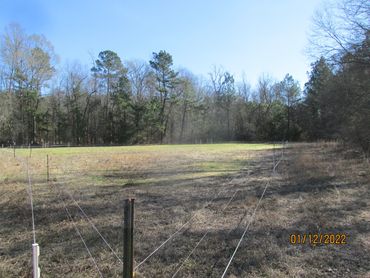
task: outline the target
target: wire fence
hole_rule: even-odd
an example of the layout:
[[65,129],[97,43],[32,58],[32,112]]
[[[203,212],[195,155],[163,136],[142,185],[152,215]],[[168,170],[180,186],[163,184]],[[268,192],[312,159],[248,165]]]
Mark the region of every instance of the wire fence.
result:
[[30,171],[29,166],[29,162],[27,158],[26,167],[27,165],[27,169],[28,185],[29,185],[28,192],[30,200],[32,222],[33,240],[34,245],[36,242],[35,224],[34,211],[33,203],[32,186]]
[[[210,230],[209,228],[203,235],[201,238],[191,250],[184,260],[180,263],[179,263],[177,268],[175,272],[172,276],[172,278],[176,277],[177,275],[184,265],[192,255],[198,247],[200,244],[206,237],[209,234]],[[235,197],[236,193],[240,190],[236,190],[229,200],[225,206],[221,211],[221,212],[225,211]],[[215,216],[214,218],[216,218]]]
[[[84,219],[86,220],[93,230],[97,233],[100,238],[104,243],[120,264],[120,265],[124,265],[122,260],[118,255],[116,251],[114,250],[112,246],[108,241],[102,234],[85,211],[72,195],[66,188],[66,186],[62,186],[63,183],[65,185],[69,182],[65,181],[60,181],[56,182],[52,180],[49,184],[53,186],[53,187],[57,192],[57,194],[59,198],[63,203],[65,206],[65,203],[61,196],[62,196],[63,192],[79,210],[82,214]],[[90,251],[88,251],[88,252],[96,266],[99,269],[96,261],[92,255]],[[83,240],[82,234],[80,232],[78,233],[82,240]],[[61,166],[63,172],[65,171],[65,167]],[[78,230],[77,225],[73,223],[76,229]],[[86,242],[85,240],[84,244],[87,248]],[[100,269],[99,272],[101,274]]]
[[[156,253],[166,244],[173,238],[181,232],[185,226],[187,226],[196,216],[196,214],[194,212],[189,219],[184,223],[181,225],[179,229],[178,229],[173,233],[164,241],[157,247],[146,257],[139,263],[138,263],[134,269],[135,271],[150,258]],[[203,205],[201,209],[203,209],[213,202],[225,189],[221,190],[210,200]]]
[[[16,156],[15,158],[23,167],[26,170],[28,187],[25,188],[29,196],[30,201],[31,213],[32,230],[33,238],[33,242],[35,245],[36,241],[35,220],[33,198],[32,186],[31,175],[31,170],[29,164],[29,157],[21,159],[20,157]],[[74,228],[85,248],[91,260],[99,275],[99,277],[103,277],[102,273],[87,244],[76,224],[64,200],[61,196],[60,190],[57,195],[63,206],[68,219],[70,220]],[[89,222],[95,230],[98,233],[105,243],[111,250],[122,264],[122,261],[114,251],[105,238],[101,234],[91,220],[71,195],[69,195],[74,202],[80,209],[84,216]],[[51,186],[51,183],[48,184]]]
[[92,255],[92,254],[83,237],[77,226],[72,217],[63,199],[61,197],[60,199],[62,202],[67,216],[73,225],[74,228],[76,232],[80,238],[88,254],[99,275],[99,277],[103,277],[102,273],[96,261]]
[[[268,181],[265,186],[263,191],[256,205],[251,217],[240,238],[237,245],[234,250],[234,251],[229,260],[221,277],[221,278],[225,277],[230,266],[242,242],[249,228],[253,221],[257,211],[264,196],[266,191],[270,184],[270,181]],[[279,165],[284,155],[284,151],[285,145],[283,147],[281,156],[277,163],[273,166],[272,174],[275,175],[277,166]]]
[[[62,181],[54,182],[55,181],[47,183],[53,189],[63,205],[67,217],[71,222],[76,232],[84,246],[89,256],[91,261],[100,277],[104,277],[82,234],[74,220],[70,211],[67,206],[65,201],[62,195],[67,196],[78,209],[86,220],[119,262],[122,266],[123,262],[106,238],[102,234],[82,207],[68,190],[61,184],[66,184]],[[197,210],[192,212],[186,221],[180,224],[180,227],[173,232],[150,253],[138,263],[136,265],[133,271],[136,271],[146,262],[175,237],[181,234],[184,228],[196,219],[197,214],[196,213]],[[253,221],[257,211],[269,185],[271,183],[268,181],[265,186],[263,191],[245,228],[229,260],[221,277],[224,278],[228,270],[249,228]],[[33,242],[36,243],[36,237],[34,209],[32,190],[31,170],[29,163],[29,158],[23,160],[17,157],[15,158],[26,168],[28,184],[27,190],[30,200],[32,224]],[[198,241],[183,260],[177,265],[172,277],[176,277],[186,263],[210,232],[209,228]],[[200,209],[201,210],[212,204],[222,193],[232,191],[228,186],[236,179],[231,177],[216,194],[202,205]],[[229,198],[225,205],[219,210],[221,213],[225,211],[233,201],[240,190],[241,189],[233,190],[233,194]],[[284,155],[285,144],[282,149],[282,153],[279,160],[275,163],[275,148],[273,155],[273,163],[272,172],[275,176],[276,169],[282,160]],[[63,169],[62,174],[57,174],[64,178],[66,174],[77,173],[73,170],[69,173]],[[30,158],[31,156],[31,149],[30,151]]]
[[[184,227],[188,224],[195,218],[196,214],[194,213],[193,213],[189,220],[182,224],[179,229],[178,229],[173,233],[164,241],[157,247],[135,267],[135,271],[147,261],[155,254],[172,239],[176,236],[180,234]],[[175,277],[188,258],[190,257],[195,250],[204,239],[207,236],[208,232],[206,232],[206,234],[201,238],[199,242],[197,242],[196,247],[190,253],[183,262],[183,263],[180,264],[173,277]],[[224,187],[226,187],[226,188],[219,190],[217,194],[200,209],[204,208],[211,203],[223,192],[227,190],[227,186]],[[279,162],[273,164],[273,173],[275,173],[276,168],[279,164],[282,158],[277,161]],[[227,185],[231,184],[235,179],[236,178],[231,178],[227,183],[226,185]],[[267,188],[266,186],[265,188],[262,196],[261,201],[263,197]],[[275,153],[274,155],[274,161],[275,159]],[[258,204],[257,209],[259,205],[260,204]],[[282,154],[283,156],[283,151]]]
[[[174,232],[165,240],[158,246],[148,255],[139,263],[135,266],[134,270],[137,271],[139,268],[141,266],[147,261],[155,254],[172,239],[176,236],[179,235],[182,230],[190,223],[195,219],[196,215],[195,210],[191,215],[189,219],[184,223]],[[215,196],[205,203],[201,208],[196,210],[201,210],[205,208],[211,204],[220,196],[222,192],[229,190],[227,187],[236,179],[234,178],[230,178],[226,183],[225,188],[220,189],[215,195]],[[244,170],[246,169],[241,169]]]

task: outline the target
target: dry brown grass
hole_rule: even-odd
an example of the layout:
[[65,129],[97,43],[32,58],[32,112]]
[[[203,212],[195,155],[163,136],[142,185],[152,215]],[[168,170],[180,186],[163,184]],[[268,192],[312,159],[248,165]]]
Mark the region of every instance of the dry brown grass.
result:
[[[364,277],[369,274],[370,234],[369,192],[370,176],[369,168],[358,153],[344,149],[337,144],[323,142],[315,144],[298,144],[290,145],[275,177],[271,176],[273,151],[254,151],[238,146],[219,149],[206,148],[200,149],[153,149],[122,151],[116,149],[50,154],[52,186],[46,185],[45,152],[33,152],[30,162],[34,184],[36,227],[36,236],[41,248],[41,268],[43,277],[96,277],[96,271],[73,227],[66,217],[63,206],[57,194],[60,190],[65,201],[105,277],[121,277],[122,267],[63,191],[67,190],[73,195],[117,253],[122,257],[122,230],[123,200],[128,197],[136,198],[135,259],[138,263],[195,213],[195,220],[139,269],[137,277],[167,277],[172,275],[178,266],[207,230],[208,235],[185,264],[177,277],[220,277],[268,180],[270,185],[253,222],[228,272],[229,277]],[[0,277],[30,277],[30,247],[32,239],[29,207],[23,166],[9,154],[1,153],[0,166],[0,207]],[[289,235],[296,232],[303,233],[328,232],[339,232],[349,234],[348,244],[344,246],[331,246],[289,245]],[[204,206],[219,190],[224,190],[213,203]],[[235,191],[239,190],[226,210],[221,211]],[[26,152],[18,154],[26,158]]]

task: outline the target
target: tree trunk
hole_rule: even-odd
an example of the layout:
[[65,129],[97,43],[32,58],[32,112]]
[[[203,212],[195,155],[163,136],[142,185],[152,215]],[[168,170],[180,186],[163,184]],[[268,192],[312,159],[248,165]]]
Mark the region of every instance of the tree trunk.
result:
[[182,115],[181,129],[180,134],[180,143],[183,143],[183,133],[185,124],[185,120],[187,108],[187,102],[185,102],[184,105],[184,107]]

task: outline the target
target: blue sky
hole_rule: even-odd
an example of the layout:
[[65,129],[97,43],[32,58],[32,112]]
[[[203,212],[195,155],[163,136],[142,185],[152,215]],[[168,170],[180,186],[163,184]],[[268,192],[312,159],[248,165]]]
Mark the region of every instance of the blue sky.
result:
[[315,9],[319,8],[321,0],[280,0],[171,0],[134,1],[128,0],[73,0],[0,0],[0,32],[4,31],[5,26],[12,22],[18,22],[28,33],[44,34],[53,45],[60,58],[60,65],[77,60],[91,67],[91,55],[97,56],[100,51],[109,49],[118,53],[122,60],[138,59],[147,61],[151,59],[152,53],[163,49],[173,55],[175,67],[184,67],[198,75],[207,76],[214,66],[222,66],[238,79],[244,71],[247,80],[254,85],[262,73],[266,73],[279,80],[289,73],[303,85],[307,79],[306,72],[310,70],[311,61],[305,54],[304,49],[307,45],[307,36],[310,26],[310,21]]

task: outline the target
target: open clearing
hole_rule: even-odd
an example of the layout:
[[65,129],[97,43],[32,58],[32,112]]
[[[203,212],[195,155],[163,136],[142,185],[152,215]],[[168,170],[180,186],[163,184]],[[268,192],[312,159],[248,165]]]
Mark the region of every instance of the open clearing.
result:
[[[33,149],[29,164],[33,190],[36,236],[41,249],[40,264],[42,277],[98,277],[98,273],[72,223],[67,217],[63,200],[104,277],[122,277],[122,265],[101,239],[70,197],[75,199],[118,256],[122,259],[123,237],[123,199],[135,197],[135,263],[139,263],[190,219],[186,226],[137,269],[137,277],[172,277],[187,256],[176,277],[221,277],[230,257],[251,217],[266,184],[269,185],[244,239],[229,268],[227,277],[370,277],[370,166],[359,154],[332,143],[314,144],[288,144],[282,158],[282,148],[259,144],[224,144],[77,148]],[[0,149],[0,277],[30,277],[32,233],[31,210],[27,189],[28,183],[26,161],[30,151],[26,149],[16,150],[16,160],[11,150]],[[347,245],[307,244],[291,245],[288,237],[293,234],[342,233],[347,235]],[[49,158],[51,183],[46,182],[46,154]],[[281,157],[276,176],[272,172],[273,166]]]

